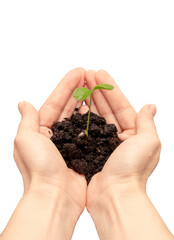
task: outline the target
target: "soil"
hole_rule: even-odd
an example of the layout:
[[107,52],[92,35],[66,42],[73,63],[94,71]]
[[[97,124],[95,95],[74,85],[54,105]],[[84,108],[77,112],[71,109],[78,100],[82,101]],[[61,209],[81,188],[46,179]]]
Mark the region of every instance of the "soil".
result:
[[[119,145],[122,141],[118,138],[116,125],[112,124],[107,124],[104,118],[99,116],[96,114],[91,112],[90,118],[89,133],[87,137],[85,133],[87,122],[88,113],[82,114],[76,112],[69,118],[65,118],[64,121],[55,123],[52,127],[53,135],[51,138],[52,142],[55,144],[65,161],[68,167],[74,170],[80,174],[84,174],[88,184],[89,183],[93,175],[101,171],[104,165],[111,154]],[[79,111],[76,108],[75,111]]]

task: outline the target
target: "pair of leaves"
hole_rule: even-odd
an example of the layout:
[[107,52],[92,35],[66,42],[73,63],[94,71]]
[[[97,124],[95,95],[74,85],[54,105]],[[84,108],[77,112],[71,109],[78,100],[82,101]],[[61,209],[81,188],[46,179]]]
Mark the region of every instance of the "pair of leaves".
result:
[[108,84],[98,84],[100,85],[96,85],[92,90],[86,89],[88,88],[83,88],[83,87],[75,89],[73,93],[73,97],[77,100],[79,100],[83,101],[89,96],[96,90],[98,89],[102,89],[111,90],[115,88],[112,85]]

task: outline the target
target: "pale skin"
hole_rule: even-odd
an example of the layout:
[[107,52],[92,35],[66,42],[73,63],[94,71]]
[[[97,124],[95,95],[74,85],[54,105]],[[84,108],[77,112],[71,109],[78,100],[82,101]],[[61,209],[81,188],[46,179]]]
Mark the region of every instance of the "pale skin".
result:
[[[88,71],[86,74],[87,85],[90,89],[94,85],[106,82],[114,85],[115,89],[110,93],[106,91],[94,92],[93,110],[97,111],[100,115],[105,117],[107,122],[116,124],[120,133],[119,136],[124,141],[113,153],[108,160],[102,171],[94,176],[87,189],[87,208],[93,219],[97,229],[100,239],[103,240],[121,239],[126,240],[151,240],[174,239],[173,236],[168,229],[146,194],[146,183],[148,178],[155,168],[158,163],[161,149],[161,144],[157,134],[153,118],[156,112],[156,107],[153,105],[145,105],[137,115],[135,111],[109,74],[104,71],[100,71],[96,73],[93,71]],[[103,112],[103,105],[105,107]]]
[[[174,239],[172,235],[149,199],[146,193],[146,183],[148,178],[155,168],[159,160],[161,146],[153,119],[157,108],[153,105],[145,105],[138,114],[135,111],[110,75],[106,72],[102,70],[96,72],[91,70],[86,72],[82,67],[71,71],[65,76],[41,108],[39,112],[29,103],[20,103],[19,108],[22,118],[14,144],[14,158],[23,178],[24,184],[24,194],[0,238],[7,240],[31,240],[40,239],[44,240],[65,239],[71,239],[76,222],[86,206],[94,222],[101,240],[123,239],[124,240],[151,240]],[[102,171],[94,176],[87,188],[86,182],[84,177],[67,168],[62,157],[56,148],[50,140],[50,128],[53,123],[66,117],[70,117],[75,107],[79,107],[81,113],[88,111],[89,99],[86,100],[86,106],[82,106],[82,102],[78,102],[71,96],[75,88],[86,86],[91,89],[96,85],[101,83],[109,83],[115,86],[114,91],[98,90],[93,93],[93,100],[92,111],[105,118],[107,122],[116,124],[119,132],[119,137],[124,141],[113,153],[108,160]]]
[[57,239],[66,240],[71,239],[75,225],[86,204],[86,191],[87,185],[84,177],[67,168],[63,159],[55,146],[49,139],[50,135],[48,132],[49,127],[64,116],[71,116],[74,108],[79,105],[76,100],[72,98],[72,93],[76,87],[84,86],[84,81],[85,71],[81,68],[70,71],[63,79],[47,100],[38,113],[32,105],[26,102],[19,104],[19,110],[22,116],[17,135],[14,142],[14,158],[23,178],[24,186],[24,194],[13,214],[1,237],[2,239],[17,240],[36,240],[40,239],[45,240],[52,240]]

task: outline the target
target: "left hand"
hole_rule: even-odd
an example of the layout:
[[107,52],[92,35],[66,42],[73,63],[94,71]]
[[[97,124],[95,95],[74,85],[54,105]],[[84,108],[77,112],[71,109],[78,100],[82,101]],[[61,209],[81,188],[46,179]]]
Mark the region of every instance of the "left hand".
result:
[[65,117],[70,117],[78,103],[73,97],[72,94],[75,88],[79,86],[79,87],[84,85],[84,69],[74,69],[68,73],[58,85],[51,95],[42,107],[38,113],[32,105],[26,102],[19,104],[19,110],[22,116],[22,118],[14,144],[14,157],[18,167],[23,177],[24,183],[24,191],[26,191],[32,187],[42,189],[42,186],[47,186],[47,189],[55,188],[64,194],[77,206],[79,214],[83,211],[86,201],[86,182],[85,178],[67,167],[61,155],[56,147],[50,140],[50,136],[49,131],[53,123]]

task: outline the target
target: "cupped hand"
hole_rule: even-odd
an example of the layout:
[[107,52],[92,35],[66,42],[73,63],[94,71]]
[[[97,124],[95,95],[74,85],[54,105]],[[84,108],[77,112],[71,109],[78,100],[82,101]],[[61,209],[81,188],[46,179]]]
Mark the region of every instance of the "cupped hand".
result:
[[[86,81],[88,88],[92,89],[96,84],[106,83],[114,85],[114,91],[98,90],[93,93],[93,100],[92,111],[95,112],[106,119],[107,123],[113,123],[117,126],[119,138],[124,141],[118,147],[111,155],[107,161],[102,171],[98,174],[94,175],[88,187],[87,198],[87,209],[95,202],[105,190],[107,191],[110,187],[123,185],[123,183],[135,182],[145,187],[147,179],[155,168],[159,160],[161,145],[158,137],[153,119],[156,112],[156,107],[153,105],[145,105],[138,114],[135,111],[110,75],[106,72],[102,70],[95,72],[91,70],[86,73]],[[87,99],[85,104],[89,105],[89,100]]]
[[69,72],[60,82],[54,91],[43,105],[38,113],[32,105],[26,102],[20,103],[19,108],[22,118],[14,144],[14,158],[23,177],[24,183],[24,191],[26,191],[32,186],[41,186],[46,185],[50,188],[54,187],[61,190],[62,194],[66,194],[78,207],[81,213],[85,207],[86,199],[86,182],[85,178],[67,167],[60,153],[50,139],[51,135],[51,129],[52,124],[63,119],[65,117],[70,117],[76,107],[81,107],[81,103],[75,100],[72,95],[73,92],[76,87],[83,87],[85,83],[85,77],[84,79],[85,72],[82,68],[78,68]]

